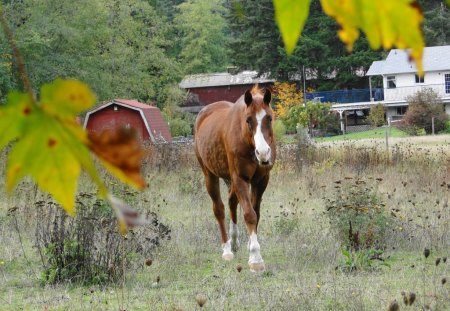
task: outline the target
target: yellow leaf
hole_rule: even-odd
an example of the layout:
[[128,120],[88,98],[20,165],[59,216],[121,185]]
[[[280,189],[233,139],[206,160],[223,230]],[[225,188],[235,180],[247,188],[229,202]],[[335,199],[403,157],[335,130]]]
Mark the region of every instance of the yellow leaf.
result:
[[395,46],[402,49],[409,48],[409,55],[416,63],[420,75],[423,73],[422,58],[424,43],[423,35],[421,29],[421,24],[423,20],[423,15],[415,0],[379,0],[375,1],[371,0],[343,0],[339,1],[331,0],[321,0],[322,7],[325,13],[333,17],[340,24],[342,28],[338,33],[341,40],[347,45],[347,49],[351,52],[354,42],[358,39],[360,30],[364,32],[372,49],[378,49],[380,48],[389,49]]
[[59,117],[69,116],[74,117],[79,113],[89,109],[95,102],[95,97],[94,95],[87,85],[77,80],[57,80],[49,84],[42,86],[41,93],[41,105],[42,109],[50,113]]
[[295,47],[300,36],[309,12],[310,0],[274,0],[275,16],[276,21],[280,30],[287,53],[290,54],[294,51]]

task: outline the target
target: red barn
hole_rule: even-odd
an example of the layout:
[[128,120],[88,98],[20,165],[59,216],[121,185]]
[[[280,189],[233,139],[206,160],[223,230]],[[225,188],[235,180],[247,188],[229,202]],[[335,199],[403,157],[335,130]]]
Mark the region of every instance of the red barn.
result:
[[101,131],[105,129],[114,129],[118,127],[131,127],[136,130],[141,140],[149,140],[153,142],[160,141],[171,142],[172,139],[168,125],[164,120],[160,111],[157,107],[141,103],[135,100],[113,99],[113,100],[99,106],[87,113],[84,122],[84,128],[90,131]]
[[275,80],[269,79],[267,74],[259,76],[256,71],[245,71],[236,74],[232,74],[228,72],[207,74],[199,74],[186,76],[179,85],[182,89],[189,91],[191,95],[191,99],[182,106],[183,110],[195,113],[199,112],[203,106],[207,105],[214,102],[224,100],[234,102],[247,90],[257,84],[262,87],[274,85]]

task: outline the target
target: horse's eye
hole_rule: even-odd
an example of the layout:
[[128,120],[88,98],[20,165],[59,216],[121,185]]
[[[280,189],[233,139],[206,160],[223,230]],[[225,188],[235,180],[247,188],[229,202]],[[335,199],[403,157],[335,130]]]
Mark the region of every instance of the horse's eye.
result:
[[246,119],[246,123],[250,126],[252,125],[252,119],[253,118],[249,117]]
[[267,118],[269,122],[272,122],[272,116],[269,115]]

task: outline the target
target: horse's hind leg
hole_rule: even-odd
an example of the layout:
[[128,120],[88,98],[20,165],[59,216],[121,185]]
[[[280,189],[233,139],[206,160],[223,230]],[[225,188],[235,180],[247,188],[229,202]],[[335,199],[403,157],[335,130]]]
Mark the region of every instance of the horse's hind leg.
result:
[[230,212],[230,226],[229,231],[231,238],[231,245],[232,251],[236,252],[238,250],[239,246],[239,234],[237,224],[237,213],[238,199],[232,187],[230,185],[229,190],[229,196],[228,200]]
[[219,230],[220,230],[223,253],[222,257],[226,260],[232,260],[234,256],[231,250],[231,238],[229,241],[228,239],[225,226],[225,216],[224,205],[221,199],[220,193],[220,189],[219,178],[211,173],[205,169],[204,171],[206,187],[209,194],[213,202],[213,211],[219,225]]

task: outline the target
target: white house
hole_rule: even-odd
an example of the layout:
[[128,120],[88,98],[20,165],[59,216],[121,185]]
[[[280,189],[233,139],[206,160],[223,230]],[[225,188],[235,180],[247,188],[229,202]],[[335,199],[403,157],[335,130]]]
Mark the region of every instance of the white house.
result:
[[[384,100],[382,101],[386,108],[387,116],[394,120],[402,117],[406,110],[407,103],[406,98],[425,88],[431,88],[437,93],[444,103],[447,114],[450,114],[450,46],[442,46],[428,47],[424,48],[423,59],[424,77],[417,76],[417,69],[414,63],[409,61],[408,56],[405,50],[395,49],[391,50],[386,59],[387,60],[373,62],[366,75],[371,79],[374,76],[382,76],[383,82],[383,86]],[[376,102],[375,100],[373,95],[372,102]]]

